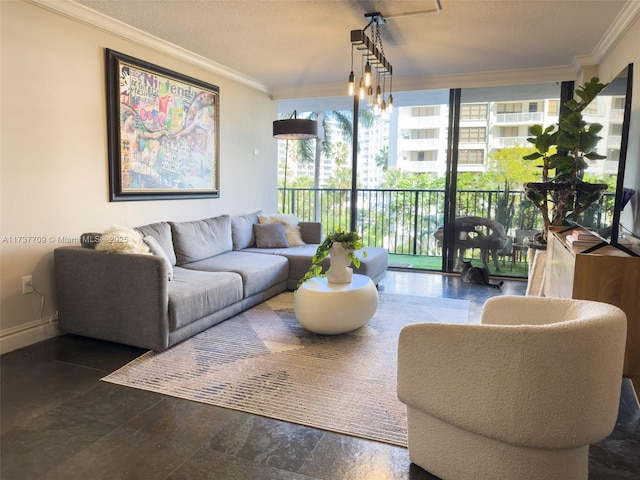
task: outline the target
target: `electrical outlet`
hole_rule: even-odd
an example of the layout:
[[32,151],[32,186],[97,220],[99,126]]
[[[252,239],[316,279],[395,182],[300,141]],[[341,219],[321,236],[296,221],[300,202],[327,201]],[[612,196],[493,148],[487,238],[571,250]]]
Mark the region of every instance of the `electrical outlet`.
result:
[[32,277],[33,276],[29,275],[27,276],[23,276],[22,279],[22,294],[26,294],[33,293],[34,291],[34,287],[32,281]]

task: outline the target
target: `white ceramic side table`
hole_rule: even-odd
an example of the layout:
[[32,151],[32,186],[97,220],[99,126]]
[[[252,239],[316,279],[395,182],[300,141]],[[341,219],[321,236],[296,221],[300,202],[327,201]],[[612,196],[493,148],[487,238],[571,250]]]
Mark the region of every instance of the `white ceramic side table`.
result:
[[329,283],[325,277],[316,277],[309,280],[300,286],[294,296],[294,309],[296,317],[301,325],[308,330],[316,333],[330,335],[344,333],[354,330],[366,324],[376,311],[378,303],[378,292],[370,278],[364,275],[354,274],[351,283],[345,284],[339,284]]

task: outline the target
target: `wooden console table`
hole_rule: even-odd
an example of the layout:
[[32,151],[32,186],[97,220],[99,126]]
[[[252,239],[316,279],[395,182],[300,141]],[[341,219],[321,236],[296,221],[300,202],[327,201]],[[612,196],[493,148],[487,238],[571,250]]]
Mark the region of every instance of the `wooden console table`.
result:
[[564,227],[551,227],[549,232],[546,269],[544,279],[544,295],[552,297],[572,298],[599,301],[615,305],[621,308],[627,314],[627,336],[624,369],[624,376],[640,376],[640,257],[633,257],[622,251],[610,246],[603,247],[591,253],[581,253],[586,247],[573,247],[566,244],[565,237],[572,232],[561,233]]

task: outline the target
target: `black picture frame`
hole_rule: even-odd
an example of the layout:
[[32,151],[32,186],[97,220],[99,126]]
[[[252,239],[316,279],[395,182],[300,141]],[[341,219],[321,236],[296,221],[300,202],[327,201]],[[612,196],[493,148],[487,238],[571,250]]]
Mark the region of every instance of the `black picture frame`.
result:
[[110,201],[154,200],[200,198],[219,198],[219,87],[109,49],[105,49],[106,67],[108,144]]

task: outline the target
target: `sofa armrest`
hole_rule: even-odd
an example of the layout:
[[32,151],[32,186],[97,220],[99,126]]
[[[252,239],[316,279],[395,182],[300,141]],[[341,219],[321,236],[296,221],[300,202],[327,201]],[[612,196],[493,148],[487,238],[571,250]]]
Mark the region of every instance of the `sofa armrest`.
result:
[[323,230],[322,223],[318,222],[299,222],[300,231],[302,240],[307,244],[318,244],[322,243],[323,239]]
[[156,350],[165,350],[168,346],[168,273],[166,264],[158,256],[121,253],[110,253],[79,247],[63,247],[54,250],[56,293],[60,329],[65,332]]

